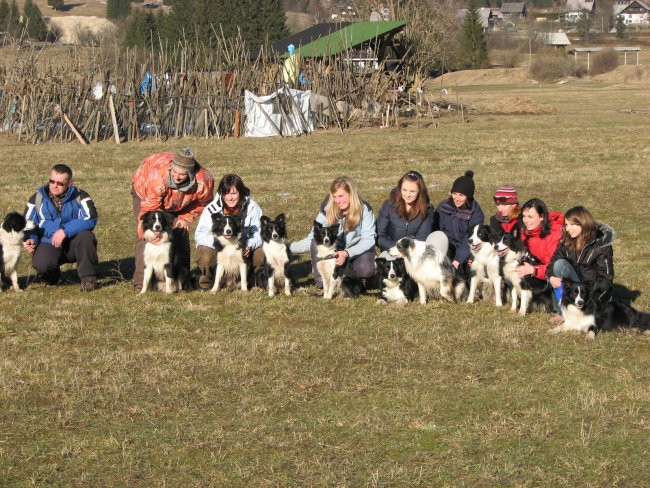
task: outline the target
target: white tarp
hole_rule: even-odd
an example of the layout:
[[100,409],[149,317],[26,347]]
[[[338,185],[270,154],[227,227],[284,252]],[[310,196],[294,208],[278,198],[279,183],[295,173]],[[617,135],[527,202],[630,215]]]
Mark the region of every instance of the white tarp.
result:
[[246,126],[245,137],[265,137],[282,135],[287,136],[294,136],[313,131],[313,124],[310,106],[311,91],[302,91],[283,87],[271,95],[259,97],[249,91],[245,91]]

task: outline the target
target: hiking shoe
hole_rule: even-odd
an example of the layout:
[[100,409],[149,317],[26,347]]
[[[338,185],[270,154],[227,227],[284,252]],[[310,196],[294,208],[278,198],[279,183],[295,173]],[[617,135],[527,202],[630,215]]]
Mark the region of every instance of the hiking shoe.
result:
[[95,281],[87,280],[89,281],[82,281],[80,287],[80,291],[83,292],[91,292],[95,290],[96,290],[97,286]]

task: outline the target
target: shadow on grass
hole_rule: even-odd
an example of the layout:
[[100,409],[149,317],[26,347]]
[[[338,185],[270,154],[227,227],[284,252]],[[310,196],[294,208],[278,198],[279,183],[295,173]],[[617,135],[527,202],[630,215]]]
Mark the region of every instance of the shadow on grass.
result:
[[295,281],[296,287],[306,287],[313,286],[315,282],[313,277],[311,273],[311,263],[308,259],[308,261],[295,262],[291,263],[291,273]]
[[641,292],[637,290],[631,290],[624,286],[619,284],[614,283],[612,290],[612,294],[615,298],[630,302],[634,302],[640,295],[641,297]]

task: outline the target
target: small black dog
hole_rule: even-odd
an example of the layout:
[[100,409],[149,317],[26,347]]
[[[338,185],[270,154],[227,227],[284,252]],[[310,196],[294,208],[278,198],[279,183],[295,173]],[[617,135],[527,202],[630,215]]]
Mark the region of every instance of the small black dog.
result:
[[560,302],[564,323],[550,330],[549,333],[555,334],[567,331],[578,331],[586,334],[587,340],[593,340],[600,331],[609,331],[619,328],[637,328],[641,330],[650,330],[650,325],[647,314],[640,313],[628,304],[620,300],[612,298],[601,301],[598,297],[604,295],[597,284],[592,287],[582,282],[573,282],[569,280],[563,280],[564,292]]
[[381,304],[396,303],[394,304],[403,305],[413,301],[418,294],[418,287],[416,282],[407,274],[403,257],[392,260],[388,260],[384,258],[379,257],[375,259],[377,276],[380,282],[381,290],[380,297],[376,303]]
[[290,257],[286,242],[287,234],[285,220],[285,216],[282,212],[273,220],[266,216],[261,216],[261,233],[263,241],[263,248],[265,256],[265,261],[263,267],[257,271],[255,277],[257,286],[264,289],[268,289],[268,295],[272,297],[276,291],[276,285],[283,283],[285,295],[290,296],[294,286],[294,282],[290,272]]

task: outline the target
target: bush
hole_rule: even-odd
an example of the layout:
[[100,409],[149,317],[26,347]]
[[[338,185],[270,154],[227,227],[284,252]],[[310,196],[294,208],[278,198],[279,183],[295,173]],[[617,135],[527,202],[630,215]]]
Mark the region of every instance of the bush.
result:
[[592,59],[590,69],[590,74],[595,75],[605,73],[613,70],[618,67],[618,53],[615,51],[610,49],[608,50],[602,51],[595,54]]
[[512,68],[516,67],[522,62],[523,56],[521,52],[515,49],[499,51],[493,51],[490,56],[490,60],[492,65],[507,68]]
[[565,56],[551,55],[540,55],[534,59],[530,68],[531,75],[536,79],[543,80],[552,80],[577,74],[575,61]]

